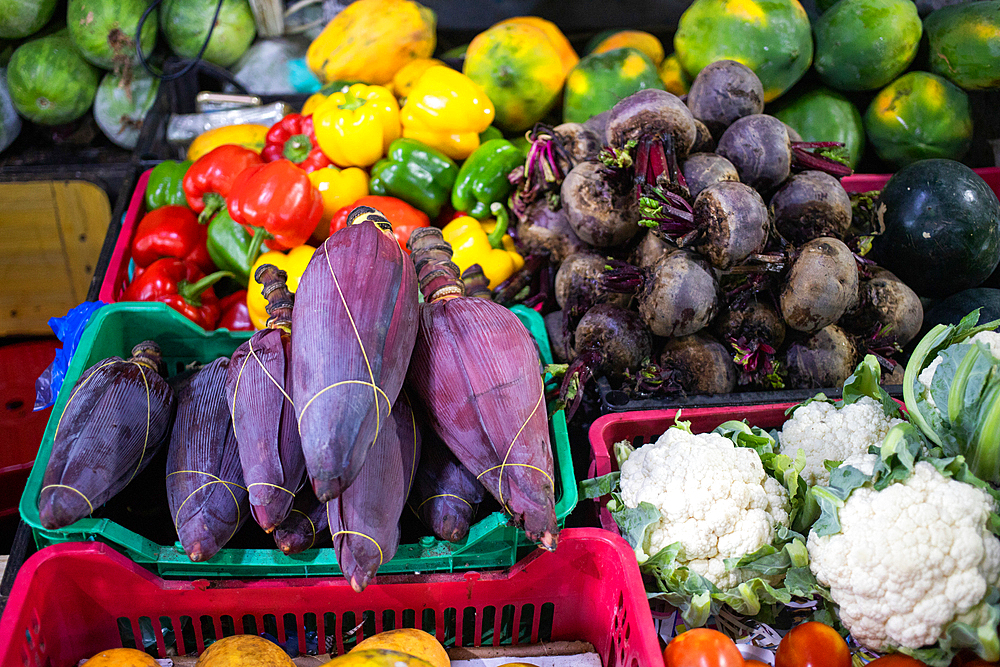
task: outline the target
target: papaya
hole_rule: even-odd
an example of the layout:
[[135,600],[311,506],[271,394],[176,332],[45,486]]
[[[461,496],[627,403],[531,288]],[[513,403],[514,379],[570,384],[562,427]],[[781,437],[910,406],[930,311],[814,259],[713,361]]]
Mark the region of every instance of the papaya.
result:
[[676,54],[670,54],[663,61],[658,68],[658,74],[667,91],[675,95],[680,96],[688,93],[693,79],[684,70]]
[[[119,73],[138,61],[135,40],[139,22],[148,4],[145,0],[69,0],[67,7],[67,26],[71,38],[85,59],[101,68],[114,69]],[[157,33],[157,12],[153,10],[142,25],[141,47],[144,54],[148,54],[154,49]]]
[[98,70],[91,65],[80,55],[67,34],[59,33],[26,42],[14,51],[7,69],[7,82],[12,102],[20,115],[39,124],[48,125],[58,125],[71,122],[87,112],[94,100],[99,83]]
[[839,90],[856,91],[876,89],[886,85],[906,70],[916,55],[922,33],[922,25],[913,0],[840,0],[815,22],[815,69],[824,83]]
[[861,115],[856,106],[843,95],[829,88],[821,87],[782,98],[774,109],[769,109],[770,113],[798,132],[803,141],[835,141],[844,143],[850,157],[850,166],[854,169],[862,155],[865,143],[865,131]]
[[380,85],[388,84],[402,67],[412,60],[419,58],[430,58],[436,46],[436,15],[432,10],[411,0],[357,0],[338,13],[312,42],[307,50],[306,62],[311,71],[324,83],[340,79]]
[[294,663],[284,651],[279,646],[268,640],[255,635],[234,635],[219,640],[206,649],[199,657],[195,667],[295,667]]
[[665,54],[663,45],[658,38],[647,32],[635,30],[624,30],[612,33],[599,42],[593,49],[591,53],[602,53],[625,47],[632,47],[643,53],[658,67],[664,60]]
[[19,39],[30,36],[39,30],[53,17],[58,0],[0,0],[0,39]]
[[463,73],[483,88],[495,107],[496,115],[495,125],[506,133],[520,133],[530,128],[544,116],[557,101],[566,77],[558,50],[542,29],[524,22],[510,22],[494,26],[477,35],[469,45],[463,67]]
[[564,96],[563,115],[564,122],[582,123],[592,117],[610,109],[619,101],[640,90],[648,88],[666,89],[654,64],[642,52],[630,47],[602,53],[593,53],[584,57],[567,77]]
[[521,23],[534,26],[542,30],[546,35],[558,53],[563,69],[564,76],[578,63],[579,57],[562,31],[553,22],[534,16],[522,16],[504,20],[496,25],[501,25],[509,23]]
[[765,102],[774,100],[788,90],[805,74],[812,62],[813,42],[809,19],[799,0],[696,0],[682,13],[674,39],[674,50],[687,74],[694,78],[707,64],[729,58],[750,67],[762,82]]
[[[160,7],[160,25],[170,47],[178,56],[190,59],[196,57],[203,46],[218,3],[201,0],[164,0]],[[236,63],[252,44],[256,35],[256,25],[248,0],[224,0],[207,47],[202,55],[204,60],[222,67],[228,67]]]
[[321,667],[438,667],[416,656],[393,650],[380,648],[378,649],[367,649],[356,651],[351,651],[344,655],[339,656],[326,663]]
[[915,71],[903,75],[879,92],[871,102],[864,116],[864,124],[868,138],[878,155],[883,159],[899,167],[927,158],[961,159],[969,149],[972,138],[973,126],[968,96],[964,91],[942,77],[925,72]]
[[930,71],[946,78],[965,90],[1000,89],[1000,0],[985,0],[978,2],[948,6],[933,12],[924,19],[923,27],[928,37]]
[[389,649],[417,657],[429,663],[435,667],[450,667],[450,660],[446,650],[437,640],[434,636],[422,630],[414,628],[399,628],[381,632],[365,639],[356,645],[349,653],[356,653],[372,649]]
[[446,65],[443,61],[433,58],[420,58],[411,61],[402,67],[394,76],[390,87],[397,98],[404,98],[408,95],[410,90],[423,73],[431,67],[439,65]]
[[81,667],[159,667],[159,663],[148,654],[137,649],[127,648],[117,648],[99,652],[83,663]]

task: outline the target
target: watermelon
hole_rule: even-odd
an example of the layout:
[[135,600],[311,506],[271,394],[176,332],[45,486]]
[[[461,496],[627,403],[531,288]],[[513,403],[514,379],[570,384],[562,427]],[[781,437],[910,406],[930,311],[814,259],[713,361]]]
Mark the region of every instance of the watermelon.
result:
[[93,102],[99,82],[98,70],[88,63],[79,53],[68,36],[64,34],[55,34],[27,42],[18,48],[12,56],[7,70],[7,83],[15,108],[24,117],[42,125],[58,125],[70,122],[85,114]]
[[993,89],[1000,88],[1000,0],[989,0],[945,7],[930,14],[923,22],[929,41],[929,64],[931,72],[947,78],[965,90]]
[[9,39],[19,39],[30,36],[42,28],[52,17],[57,4],[57,0],[0,0],[0,38]]
[[[160,8],[160,24],[171,49],[180,57],[191,59],[197,56],[205,41],[218,5],[217,1],[201,0],[164,0]],[[228,67],[236,63],[252,44],[256,34],[255,22],[248,0],[224,0],[207,47],[202,56],[204,60],[223,67]]]
[[865,133],[861,115],[855,105],[841,94],[829,88],[820,87],[780,99],[777,107],[768,111],[798,133],[803,141],[837,141],[845,144],[850,157],[850,165],[853,169],[860,159],[865,145]]
[[646,55],[634,48],[627,47],[603,53],[593,53],[584,57],[571,71],[566,79],[563,114],[564,122],[582,123],[590,118],[610,109],[619,101],[640,90],[648,88],[665,89],[656,67]]
[[145,74],[133,77],[130,83],[122,76],[109,72],[103,77],[96,94],[93,110],[95,120],[102,131],[112,142],[121,147],[131,150],[136,146],[145,116],[154,104],[159,86],[159,79]]
[[864,118],[866,133],[876,152],[881,158],[900,167],[922,159],[935,158],[961,159],[969,149],[973,134],[973,125],[968,94],[942,77],[925,72],[913,71],[900,77],[878,93],[869,105]]
[[[97,66],[122,72],[127,66],[138,62],[135,45],[135,37],[139,22],[148,4],[145,0],[69,0],[67,8],[67,26],[73,42],[88,61]],[[157,17],[155,9],[146,19],[142,28],[141,47],[144,54],[149,54],[155,46],[157,31]]]
[[915,57],[922,33],[922,25],[913,0],[840,0],[820,17],[814,26],[815,38],[815,54],[814,67],[825,84],[841,90],[855,91],[876,89],[886,85],[906,70]]
[[707,65],[718,60],[728,59],[737,61],[753,70],[763,84],[765,102],[772,101],[789,89],[806,73],[812,61],[813,51],[812,31],[808,17],[799,0],[695,0],[682,14],[674,39],[674,49],[685,71],[693,78]]

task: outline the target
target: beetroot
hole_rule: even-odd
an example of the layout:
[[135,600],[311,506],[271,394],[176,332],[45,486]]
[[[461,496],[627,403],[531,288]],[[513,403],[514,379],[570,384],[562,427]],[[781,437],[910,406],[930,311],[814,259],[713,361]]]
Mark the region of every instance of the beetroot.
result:
[[736,385],[737,373],[731,354],[727,348],[711,336],[703,332],[667,339],[659,358],[660,368],[674,370],[684,391],[690,394],[720,394],[732,392]]
[[594,305],[580,320],[575,331],[575,347],[578,356],[585,351],[598,350],[602,359],[594,368],[612,378],[621,378],[627,370],[639,368],[651,355],[652,337],[639,315],[634,312],[609,303]]
[[570,225],[579,238],[595,247],[608,247],[620,245],[632,238],[639,230],[638,222],[639,214],[637,203],[631,193],[630,184],[614,178],[609,170],[599,163],[583,162],[572,169],[562,183],[560,199]]
[[835,322],[856,303],[858,298],[859,276],[856,262],[850,249],[840,240],[827,237],[822,237],[808,242],[799,249],[799,253],[792,265],[780,294],[780,306],[782,315],[789,327],[804,332],[815,332]]
[[720,137],[724,130],[736,120],[745,116],[762,113],[764,108],[764,95],[762,83],[753,71],[741,63],[731,60],[719,60],[708,65],[701,70],[692,83],[687,98],[687,105],[695,118],[703,122],[715,137]]
[[826,236],[843,239],[850,229],[852,218],[852,207],[850,198],[838,179],[822,171],[805,171],[794,175],[784,183],[771,199],[770,206],[777,231],[790,242],[800,244],[815,238]]
[[818,331],[811,336],[802,340],[792,342],[785,350],[781,364],[787,375],[788,384],[792,388],[812,388],[839,387],[852,374],[857,362],[857,351],[850,337],[840,328],[833,324]]
[[694,202],[693,217],[697,232],[690,244],[717,268],[727,269],[743,260],[751,254],[762,251],[767,237],[768,214],[766,206],[758,193],[743,183],[731,181],[724,181],[705,187]]
[[703,152],[690,155],[681,166],[691,197],[696,198],[700,192],[710,185],[724,181],[739,182],[739,175],[735,167],[725,158],[715,153],[707,153]]

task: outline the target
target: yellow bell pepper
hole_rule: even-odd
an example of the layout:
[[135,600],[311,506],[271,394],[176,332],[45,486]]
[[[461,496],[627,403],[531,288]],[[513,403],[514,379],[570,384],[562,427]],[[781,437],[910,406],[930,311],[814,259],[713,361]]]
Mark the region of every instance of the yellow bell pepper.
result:
[[385,155],[390,143],[400,136],[399,105],[393,94],[386,87],[354,84],[346,92],[334,92],[313,111],[313,123],[317,140],[324,154],[338,167],[369,167]]
[[368,174],[362,169],[355,167],[340,169],[330,166],[309,173],[308,178],[320,193],[323,201],[323,216],[313,235],[313,239],[321,240],[329,236],[329,225],[335,213],[341,208],[348,205],[369,194],[369,181]]
[[479,221],[469,216],[457,218],[446,225],[442,230],[443,238],[452,246],[453,254],[452,260],[463,272],[473,264],[479,264],[488,280],[490,289],[494,289],[500,284],[524,266],[524,260],[517,251],[510,235],[506,233],[509,221],[509,215],[502,204],[494,203],[490,210],[497,216],[496,220]]
[[315,250],[314,246],[302,245],[285,252],[277,251],[270,251],[261,255],[254,264],[250,271],[250,276],[247,291],[247,304],[250,318],[256,330],[265,328],[268,317],[266,310],[267,301],[261,292],[261,285],[255,281],[254,276],[258,267],[264,264],[272,264],[287,273],[287,287],[294,293],[297,289],[299,281]]
[[310,115],[327,99],[328,95],[322,92],[316,92],[306,99],[300,112],[300,115],[305,116]]
[[414,139],[439,150],[455,160],[465,160],[479,145],[479,136],[495,119],[495,108],[483,88],[462,73],[444,66],[432,66],[427,69],[414,84],[400,113],[403,137]]
[[240,124],[215,128],[207,131],[196,137],[189,146],[186,157],[187,160],[194,161],[214,149],[222,145],[232,144],[239,145],[259,153],[263,150],[266,143],[266,135],[271,127],[258,124]]

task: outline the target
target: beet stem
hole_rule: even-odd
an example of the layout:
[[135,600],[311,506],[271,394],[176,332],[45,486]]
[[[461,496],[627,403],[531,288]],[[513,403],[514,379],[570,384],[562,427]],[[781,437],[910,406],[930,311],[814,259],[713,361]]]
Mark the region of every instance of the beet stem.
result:
[[[792,147],[793,158],[797,167],[806,169],[822,171],[836,177],[842,177],[851,175],[853,171],[849,166],[837,160],[810,152],[801,143],[793,142]],[[834,142],[819,142],[822,143],[836,143]]]

